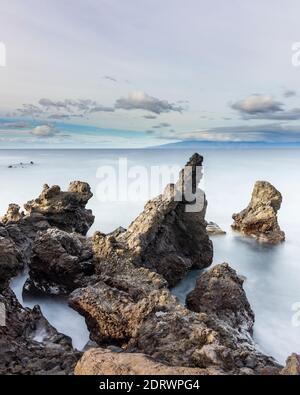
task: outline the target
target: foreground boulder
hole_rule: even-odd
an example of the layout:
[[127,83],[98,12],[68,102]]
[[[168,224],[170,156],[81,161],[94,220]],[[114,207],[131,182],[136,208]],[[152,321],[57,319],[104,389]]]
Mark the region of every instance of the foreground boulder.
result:
[[135,336],[142,322],[154,309],[159,308],[160,303],[164,303],[164,297],[170,293],[161,292],[166,289],[167,283],[159,275],[144,268],[138,268],[128,261],[117,260],[114,265],[110,260],[107,265],[103,265],[102,270],[102,274],[97,276],[98,282],[91,284],[85,288],[75,290],[70,296],[69,301],[70,306],[76,310],[86,318],[87,325],[91,333],[91,338],[100,344],[113,343],[122,344],[126,344],[131,338]]
[[286,365],[281,371],[280,374],[283,375],[300,375],[300,355],[293,353],[292,355],[287,358]]
[[49,228],[47,231],[39,233],[33,244],[31,260],[29,264],[30,271],[29,273],[30,277],[26,282],[24,290],[31,293],[37,292],[41,292],[49,294],[68,294],[75,289],[88,283],[89,277],[94,273],[93,256],[92,248],[90,240],[78,234],[65,232],[56,228]]
[[233,214],[234,223],[232,226],[233,229],[239,231],[244,234],[256,238],[258,241],[273,244],[277,244],[285,240],[285,233],[280,229],[277,218],[277,213],[281,206],[282,202],[282,195],[275,187],[268,182],[264,181],[257,181],[254,187],[251,200],[247,208],[242,211],[238,214]]
[[66,336],[59,333],[53,328],[43,316],[38,306],[32,309],[24,308],[20,305],[12,291],[7,288],[0,293],[0,303],[3,308],[2,312],[5,319],[5,325],[0,327],[0,375],[7,374],[72,374],[74,367],[82,353],[75,351],[72,347],[71,339]]
[[254,323],[254,314],[247,299],[243,286],[243,281],[231,267],[226,263],[216,266],[204,273],[200,275],[196,283],[195,289],[187,295],[186,302],[187,307],[191,310],[199,313],[203,312],[210,316],[214,315],[219,320],[229,324],[233,328],[244,332],[251,333]]
[[96,349],[92,349],[86,352],[77,364],[75,368],[75,375],[215,375],[220,372],[216,369],[207,369],[183,367],[175,366],[177,367],[170,366],[157,362],[143,353],[127,353],[123,352],[119,353],[113,352],[107,349],[98,348]]
[[176,297],[171,294],[162,278],[158,275],[144,268],[138,268],[129,262],[120,260],[104,265],[102,281],[84,288],[75,290],[70,296],[70,305],[85,317],[92,339],[102,346],[110,344],[119,346],[127,352],[140,352],[152,357],[156,361],[167,365],[206,369],[215,369],[222,373],[244,374],[244,372],[259,373],[264,369],[280,370],[273,359],[262,354],[257,350],[249,332],[245,334],[232,327],[231,322],[223,322],[218,316],[205,313],[196,313],[189,310],[180,304]]
[[24,206],[26,210],[30,215],[35,213],[42,214],[45,219],[49,222],[50,226],[54,226],[62,230],[69,232],[76,232],[85,235],[95,220],[91,210],[87,210],[85,207],[88,201],[93,195],[88,184],[80,181],[75,181],[70,183],[68,190],[65,192],[61,191],[60,186],[52,186],[44,185],[43,191],[37,199],[27,202]]
[[127,230],[118,230],[112,234],[106,235],[98,233],[94,239],[94,248],[100,261],[106,261],[109,256],[117,255],[123,259],[125,257],[136,265],[145,267],[162,275],[168,282],[170,286],[174,286],[192,268],[203,268],[208,266],[212,263],[213,248],[206,231],[206,225],[205,216],[207,204],[204,192],[197,187],[202,175],[202,169],[203,157],[195,153],[180,173],[176,184],[168,185],[163,193],[146,204],[144,210],[131,224]]

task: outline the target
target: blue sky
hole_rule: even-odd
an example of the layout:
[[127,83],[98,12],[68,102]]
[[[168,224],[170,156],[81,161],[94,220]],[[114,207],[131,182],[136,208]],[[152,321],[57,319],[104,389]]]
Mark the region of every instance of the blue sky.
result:
[[134,147],[147,146],[182,140],[231,141],[300,142],[300,68],[292,64],[292,44],[300,41],[300,3],[296,0],[255,0],[251,1],[227,0],[163,0],[77,0],[73,2],[65,0],[11,0],[1,5],[0,22],[0,40],[6,47],[6,67],[0,67],[0,147],[51,146]]

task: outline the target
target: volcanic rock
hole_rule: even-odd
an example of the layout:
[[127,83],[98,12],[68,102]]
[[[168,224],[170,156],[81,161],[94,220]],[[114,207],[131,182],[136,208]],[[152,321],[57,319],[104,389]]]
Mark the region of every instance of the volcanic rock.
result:
[[287,358],[286,365],[281,371],[280,374],[283,375],[300,375],[300,355],[293,353],[292,355]]
[[7,283],[13,276],[17,275],[19,271],[23,269],[25,264],[29,262],[28,261],[30,256],[31,244],[30,240],[26,237],[16,225],[12,225],[4,226],[0,222],[0,289],[5,287]]
[[50,294],[68,294],[73,290],[88,283],[89,277],[94,273],[93,256],[92,248],[90,240],[76,233],[70,233],[54,228],[49,228],[47,231],[38,233],[37,237],[33,244],[32,256],[29,265],[30,271],[29,273],[30,277],[26,282],[24,290],[31,293],[42,292]]
[[226,233],[225,231],[220,228],[220,226],[213,222],[209,222],[206,227],[206,230],[209,236],[221,235],[225,235]]
[[87,325],[91,333],[91,338],[101,344],[109,342],[126,343],[133,337],[138,329],[141,322],[159,303],[160,299],[164,297],[164,293],[160,291],[166,288],[167,284],[165,280],[157,274],[144,268],[138,268],[128,261],[120,259],[113,264],[108,260],[107,265],[103,265],[101,274],[97,275],[98,282],[91,284],[85,288],[75,290],[70,296],[69,300],[69,304],[86,318]]
[[10,203],[6,214],[1,218],[1,222],[6,225],[7,224],[11,222],[14,223],[20,221],[24,216],[24,212],[20,212],[20,206],[16,204],[12,203],[11,205]]
[[[206,311],[196,313],[182,306],[170,292],[167,287],[174,284],[192,267],[205,267],[211,263],[212,247],[207,235],[205,218],[206,200],[202,192],[202,210],[194,212],[186,211],[186,206],[190,204],[185,199],[178,201],[173,197],[185,184],[182,171],[176,184],[167,187],[164,193],[147,204],[144,211],[130,226],[128,230],[119,229],[108,235],[96,231],[93,240],[93,246],[96,277],[98,281],[76,290],[71,294],[69,302],[72,307],[85,317],[92,339],[100,345],[116,345],[129,352],[141,352],[166,365],[191,367],[204,369],[211,368],[227,373],[243,374],[247,368],[257,373],[265,369],[280,370],[273,359],[262,354],[257,348],[251,336],[254,317],[242,287],[242,281],[228,265],[223,265],[215,270],[213,275],[221,288],[219,292],[225,294],[225,300],[215,302],[220,308],[225,309],[225,313]],[[191,170],[189,174],[189,182],[197,189],[200,174],[195,175],[196,165],[202,164],[202,157],[194,155],[189,162]],[[216,290],[208,278],[211,299],[218,295]],[[240,308],[238,312],[234,302]],[[226,295],[230,291],[234,295]]]
[[[70,339],[58,333],[45,319],[38,308],[24,309],[17,301],[14,295],[7,287],[8,280],[27,263],[30,269],[30,279],[25,287],[30,290],[71,294],[68,303],[85,317],[92,339],[102,346],[109,346],[110,350],[99,349],[87,351],[76,369],[76,373],[127,372],[182,374],[262,374],[267,371],[278,372],[281,367],[271,358],[262,354],[257,348],[251,336],[254,317],[242,287],[242,281],[228,265],[221,265],[202,275],[189,298],[188,307],[200,312],[192,311],[184,307],[169,290],[192,268],[207,268],[212,262],[212,244],[207,235],[205,216],[207,203],[204,193],[197,187],[202,175],[201,171],[203,158],[195,153],[180,174],[176,184],[170,184],[161,195],[147,203],[144,210],[127,230],[120,228],[108,235],[97,231],[92,240],[84,237],[94,220],[92,212],[85,207],[92,194],[87,183],[72,182],[67,192],[62,192],[58,186],[49,187],[45,185],[41,195],[24,206],[27,212],[23,215],[17,205],[11,205],[0,227],[0,302],[5,304],[7,316],[7,327],[0,327],[0,373],[46,374],[71,374],[80,354],[72,349]],[[275,211],[281,206],[276,198],[271,198],[266,205]],[[274,227],[269,237],[276,233]]]
[[[224,322],[216,316],[203,313],[198,314],[187,309],[179,303],[175,296],[173,296],[158,275],[144,268],[137,268],[132,263],[119,260],[106,266],[102,281],[84,288],[75,290],[70,296],[70,305],[85,317],[92,338],[101,346],[111,344],[120,346],[127,352],[141,352],[164,364],[174,366],[198,367],[203,369],[212,368],[222,372],[239,374],[240,369],[248,367],[250,358],[254,358],[253,371],[258,372],[269,366],[279,369],[277,364],[270,358],[260,353],[256,348],[249,332],[248,336],[231,326],[231,322]],[[128,274],[122,275],[126,264]]]
[[243,281],[231,267],[226,263],[216,266],[200,275],[196,283],[195,289],[187,295],[186,302],[187,307],[191,310],[199,313],[203,312],[210,316],[214,315],[218,319],[229,324],[234,328],[251,333],[254,323],[254,314],[247,299],[243,286]]
[[93,195],[90,190],[90,186],[86,183],[78,181],[75,181],[70,183],[67,193],[62,191],[59,186],[52,186],[44,185],[43,190],[39,197],[37,199],[27,202],[24,206],[27,212],[31,215],[36,213],[41,214],[49,224],[67,232],[76,232],[85,235],[95,220],[91,210],[87,210],[85,207],[88,201]]
[[244,234],[255,238],[261,242],[273,244],[277,244],[285,240],[285,233],[280,229],[277,218],[277,213],[281,206],[282,200],[282,195],[275,187],[268,182],[264,181],[257,181],[254,187],[251,200],[247,208],[242,211],[238,214],[233,214],[234,223],[232,226],[233,229],[239,231]]
[[156,375],[215,375],[220,373],[217,369],[209,369],[193,368],[174,366],[169,366],[158,362],[146,355],[141,353],[116,353],[106,349],[98,348],[87,351],[79,361],[75,368],[75,375]]
[[136,265],[145,267],[162,275],[168,282],[170,286],[174,286],[192,268],[203,268],[208,266],[212,263],[213,248],[206,231],[206,225],[205,216],[207,204],[204,192],[197,187],[202,175],[202,169],[203,157],[195,153],[180,173],[177,183],[168,185],[163,193],[146,204],[143,212],[134,220],[126,231],[118,231],[108,236],[98,233],[94,239],[94,248],[100,261],[106,261],[108,255],[107,250],[109,249],[111,255],[118,255],[123,258],[125,257]]
[[2,224],[7,229],[12,227],[21,234],[28,239],[34,240],[38,231],[49,229],[50,225],[46,218],[40,213],[35,212],[30,214],[26,214],[22,211],[20,211],[20,206],[12,203],[9,206],[7,211],[5,215],[1,218]]
[[0,290],[6,286],[8,281],[12,277],[16,275],[23,267],[22,257],[16,246],[11,239],[0,236]]
[[21,306],[11,290],[5,289],[0,294],[0,303],[5,306],[5,311],[6,319],[5,326],[0,326],[0,375],[7,374],[72,374],[74,367],[81,355],[81,354],[72,348],[71,339],[57,332],[48,322],[43,316],[38,306],[35,306],[32,310]]

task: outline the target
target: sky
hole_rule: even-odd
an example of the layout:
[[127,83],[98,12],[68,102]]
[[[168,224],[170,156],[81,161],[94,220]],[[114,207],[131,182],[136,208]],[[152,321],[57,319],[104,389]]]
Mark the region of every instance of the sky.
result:
[[[252,141],[300,143],[300,2],[296,0],[254,0],[250,1],[230,0],[75,0],[11,0],[2,2],[0,16],[0,126],[0,148],[41,147],[143,147],[185,140],[228,142]],[[5,66],[2,60],[5,47]]]

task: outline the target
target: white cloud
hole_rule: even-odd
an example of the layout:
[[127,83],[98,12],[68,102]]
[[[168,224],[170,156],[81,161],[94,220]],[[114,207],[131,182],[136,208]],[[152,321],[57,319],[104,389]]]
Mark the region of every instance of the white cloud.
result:
[[271,113],[283,111],[282,108],[283,104],[277,101],[270,95],[260,95],[256,94],[248,97],[248,98],[239,101],[233,104],[232,107],[233,109],[237,110],[243,114],[250,114],[267,113]]
[[49,125],[40,125],[36,127],[31,131],[32,136],[33,135],[39,137],[46,138],[55,136],[58,132],[53,126]]
[[183,107],[167,101],[168,100],[163,100],[150,96],[144,92],[138,91],[137,92],[133,92],[129,94],[127,98],[124,97],[117,100],[115,106],[116,109],[131,110],[145,110],[157,114],[172,112],[180,112],[185,111]]
[[[283,103],[275,100],[271,95],[262,95],[256,94],[249,97],[243,100],[239,101],[230,106],[234,109],[237,110],[244,119],[261,119],[278,120],[287,121],[300,120],[300,108],[285,109]],[[295,95],[295,91],[289,91],[287,98]]]

